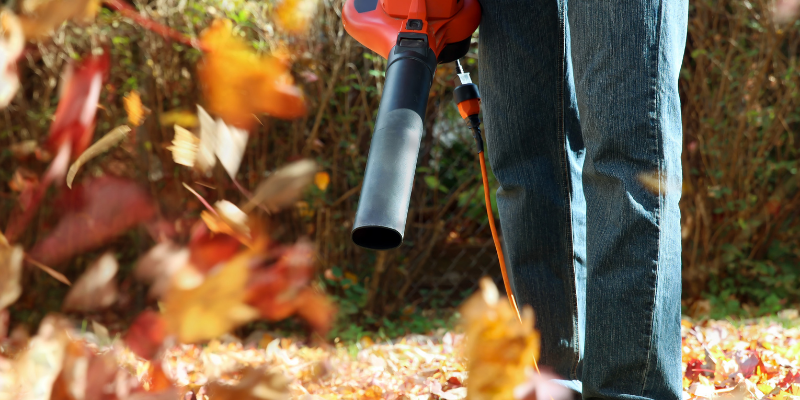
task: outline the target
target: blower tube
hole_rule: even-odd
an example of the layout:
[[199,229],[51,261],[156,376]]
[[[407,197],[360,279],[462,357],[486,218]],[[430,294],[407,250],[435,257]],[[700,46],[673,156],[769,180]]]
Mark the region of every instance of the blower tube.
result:
[[362,247],[375,250],[386,250],[399,247],[403,239],[421,139],[424,132],[424,121],[428,97],[437,63],[436,56],[429,46],[426,35],[410,33],[401,33],[395,46],[390,53],[387,62],[384,88],[368,156],[362,189],[351,237],[354,243]]

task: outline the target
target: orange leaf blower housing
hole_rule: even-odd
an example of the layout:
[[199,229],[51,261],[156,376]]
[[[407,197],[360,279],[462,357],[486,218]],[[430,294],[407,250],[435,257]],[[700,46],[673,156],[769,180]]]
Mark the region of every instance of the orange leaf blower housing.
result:
[[395,248],[402,244],[421,139],[424,133],[425,114],[430,90],[437,65],[458,60],[468,52],[472,35],[480,23],[481,7],[477,0],[345,0],[343,12],[343,24],[348,33],[365,46],[387,59],[383,92],[373,134],[357,211],[351,235],[353,242],[362,247],[379,250]]
[[472,34],[478,27],[481,17],[481,7],[477,0],[346,0],[343,11],[343,23],[346,30],[352,37],[371,50],[387,59],[392,48],[399,42],[398,38],[400,33],[420,34],[427,35],[428,44],[436,56],[439,64],[452,62],[464,56],[468,51]]

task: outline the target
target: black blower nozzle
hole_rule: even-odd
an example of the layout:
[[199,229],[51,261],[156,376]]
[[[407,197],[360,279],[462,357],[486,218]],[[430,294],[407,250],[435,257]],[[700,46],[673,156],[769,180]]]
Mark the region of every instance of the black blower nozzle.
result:
[[424,122],[428,97],[437,63],[436,56],[428,45],[426,35],[401,34],[387,61],[384,88],[369,152],[360,199],[351,236],[354,243],[362,247],[375,250],[388,250],[400,246],[403,239],[421,139],[424,133]]

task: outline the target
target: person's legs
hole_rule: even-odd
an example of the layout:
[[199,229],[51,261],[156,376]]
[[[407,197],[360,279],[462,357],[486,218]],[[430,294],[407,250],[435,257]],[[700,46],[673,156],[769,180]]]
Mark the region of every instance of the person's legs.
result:
[[[688,7],[686,0],[570,0],[569,13],[576,93],[587,152],[583,173],[583,181],[587,207],[587,267],[586,334],[582,376],[583,399],[647,399],[668,400],[681,398],[681,357],[680,316],[681,265],[680,210],[681,164],[680,158],[682,139],[678,77],[685,44]],[[663,179],[661,193],[650,193],[639,181],[639,174],[657,172]]]
[[585,205],[581,183],[581,171],[584,153],[574,93],[571,89],[571,66],[567,57],[569,41],[564,19],[566,3],[554,0],[482,0],[483,14],[480,30],[480,66],[478,78],[481,92],[488,154],[492,169],[500,184],[497,199],[511,286],[519,305],[531,305],[536,315],[536,326],[542,337],[540,366],[549,368],[566,380],[569,387],[580,390],[579,379],[585,297]]

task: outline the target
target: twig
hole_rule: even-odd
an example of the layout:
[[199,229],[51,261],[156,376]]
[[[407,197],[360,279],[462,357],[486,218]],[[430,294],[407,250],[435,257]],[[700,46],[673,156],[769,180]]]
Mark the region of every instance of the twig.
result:
[[124,16],[133,20],[142,27],[151,31],[165,38],[172,39],[180,43],[205,51],[207,50],[198,39],[190,37],[158,22],[143,16],[134,8],[122,0],[103,0],[104,3]]
[[37,261],[31,257],[27,254],[25,254],[24,257],[26,261],[35,266],[39,268],[57,280],[69,286],[71,286],[70,282],[64,275],[45,265]]

